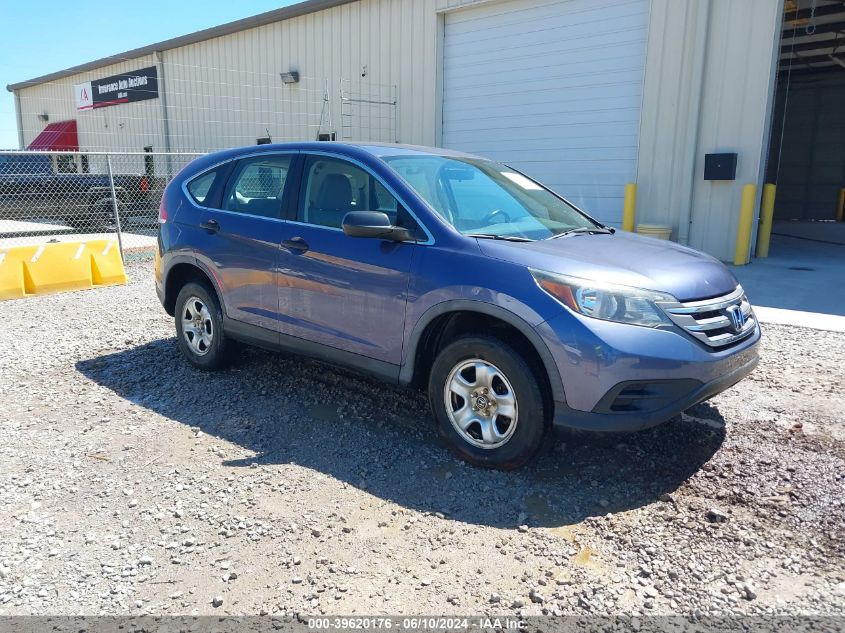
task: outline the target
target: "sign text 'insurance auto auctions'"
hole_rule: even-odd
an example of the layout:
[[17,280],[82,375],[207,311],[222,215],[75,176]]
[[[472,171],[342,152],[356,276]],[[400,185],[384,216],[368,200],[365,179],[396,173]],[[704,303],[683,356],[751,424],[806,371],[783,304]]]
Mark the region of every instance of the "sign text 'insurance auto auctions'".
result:
[[74,86],[77,110],[93,109],[125,103],[129,103],[158,97],[157,67],[148,67],[137,71],[112,76],[88,82]]

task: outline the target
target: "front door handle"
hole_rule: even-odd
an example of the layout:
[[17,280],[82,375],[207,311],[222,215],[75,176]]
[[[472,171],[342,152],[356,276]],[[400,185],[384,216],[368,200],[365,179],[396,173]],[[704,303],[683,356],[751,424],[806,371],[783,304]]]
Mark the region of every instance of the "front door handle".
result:
[[215,219],[210,219],[200,224],[200,227],[210,232],[215,233],[220,229],[219,223]]
[[303,253],[309,249],[308,243],[301,237],[293,237],[292,239],[282,241],[282,246],[290,251],[294,251],[299,253]]

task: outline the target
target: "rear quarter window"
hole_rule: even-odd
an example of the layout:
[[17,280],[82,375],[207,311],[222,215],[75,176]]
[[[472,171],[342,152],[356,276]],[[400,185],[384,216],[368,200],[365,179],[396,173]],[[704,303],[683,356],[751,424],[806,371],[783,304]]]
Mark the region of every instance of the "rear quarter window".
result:
[[221,170],[213,170],[196,177],[187,184],[187,190],[195,202],[202,204],[205,202]]

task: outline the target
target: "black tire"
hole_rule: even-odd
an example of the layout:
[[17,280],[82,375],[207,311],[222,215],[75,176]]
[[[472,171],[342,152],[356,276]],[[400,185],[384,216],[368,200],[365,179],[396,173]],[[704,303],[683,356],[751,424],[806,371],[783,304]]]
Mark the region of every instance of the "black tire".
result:
[[[441,350],[434,362],[429,377],[428,395],[440,435],[456,455],[476,466],[506,470],[513,470],[526,464],[539,452],[550,426],[544,412],[543,396],[537,377],[525,359],[508,344],[489,336],[468,336],[456,340]],[[465,437],[475,435],[475,442],[483,442],[480,425],[472,424],[462,434],[450,418],[447,406],[464,411],[462,398],[446,394],[446,387],[451,375],[463,365],[476,358],[498,370],[507,382],[499,380],[496,389],[501,388],[503,402],[511,388],[515,399],[515,427],[511,430],[508,416],[501,418],[495,413],[485,416],[498,426],[497,431],[501,436],[510,435],[502,444],[487,448],[478,446]],[[468,365],[465,370],[455,375],[474,375],[474,369]],[[451,404],[447,405],[447,397],[452,398]]]
[[[223,329],[223,319],[222,310],[215,292],[206,284],[195,282],[189,282],[180,291],[176,299],[174,317],[177,336],[177,343],[184,357],[194,366],[202,370],[213,371],[225,368],[231,361],[236,348],[233,341],[227,338]],[[198,312],[197,308],[200,304],[206,307],[208,317],[204,325],[206,335],[210,334],[210,343],[198,349],[188,340],[193,338],[190,333],[186,336],[183,317]],[[191,301],[198,298],[199,303]]]
[[[114,212],[111,199],[98,201],[81,211],[77,210],[74,215],[63,218],[64,223],[76,230],[83,231],[91,231],[99,229],[115,229]],[[124,211],[124,205],[119,202],[119,212],[122,218],[125,216]]]

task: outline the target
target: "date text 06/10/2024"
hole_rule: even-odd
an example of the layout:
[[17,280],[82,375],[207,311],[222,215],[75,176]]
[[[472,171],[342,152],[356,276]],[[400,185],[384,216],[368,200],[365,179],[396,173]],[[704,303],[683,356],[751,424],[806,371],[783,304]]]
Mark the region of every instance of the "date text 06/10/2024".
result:
[[394,618],[387,616],[370,617],[359,616],[357,617],[333,617],[311,618],[307,620],[308,629],[314,631],[349,630],[393,630],[440,631],[485,630],[507,630],[516,631],[525,629],[527,624],[524,620],[506,617],[426,617],[422,616]]

